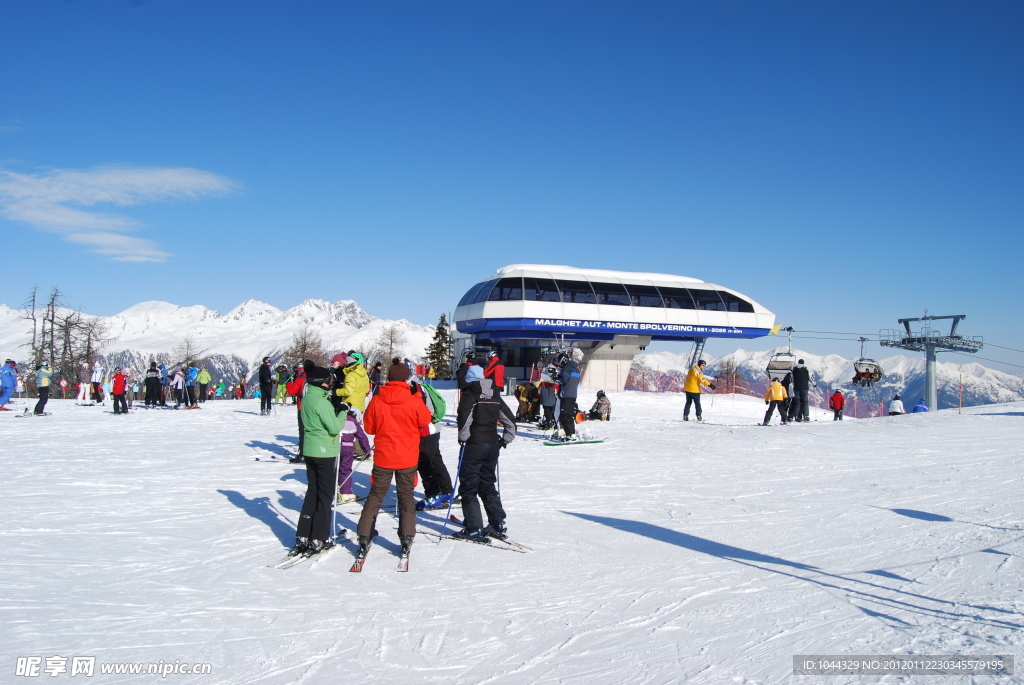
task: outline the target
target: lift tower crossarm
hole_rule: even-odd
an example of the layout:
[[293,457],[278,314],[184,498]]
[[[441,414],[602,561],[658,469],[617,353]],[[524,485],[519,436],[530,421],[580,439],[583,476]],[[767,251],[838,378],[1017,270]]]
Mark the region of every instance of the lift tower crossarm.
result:
[[966,315],[951,315],[947,316],[928,316],[916,318],[908,318],[898,319],[898,322],[903,324],[907,333],[907,337],[913,337],[910,325],[911,322],[951,319],[953,320],[949,337],[955,337],[955,332],[960,321],[966,318]]

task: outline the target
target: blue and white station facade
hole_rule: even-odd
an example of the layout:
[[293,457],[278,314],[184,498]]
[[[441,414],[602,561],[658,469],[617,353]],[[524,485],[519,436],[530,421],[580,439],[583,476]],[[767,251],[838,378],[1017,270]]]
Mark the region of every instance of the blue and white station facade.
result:
[[495,348],[501,353],[510,378],[528,378],[530,368],[554,348],[577,347],[584,353],[584,386],[622,390],[634,355],[653,341],[691,341],[710,338],[752,338],[767,335],[775,323],[775,315],[752,299],[733,290],[693,278],[663,274],[584,269],[566,266],[519,264],[499,268],[492,277],[474,285],[460,301],[453,315],[461,349],[471,346]]

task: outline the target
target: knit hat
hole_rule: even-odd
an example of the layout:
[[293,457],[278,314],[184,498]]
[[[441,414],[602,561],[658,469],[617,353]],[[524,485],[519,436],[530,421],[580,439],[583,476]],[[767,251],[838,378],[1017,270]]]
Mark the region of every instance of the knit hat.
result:
[[388,369],[387,374],[387,381],[408,381],[410,377],[410,372],[407,366],[402,363],[392,364]]
[[344,353],[338,353],[333,356],[330,363],[339,363],[343,365],[347,364],[348,358],[348,354]]
[[465,379],[467,383],[470,383],[476,381],[482,380],[484,377],[482,368],[478,366],[472,366],[467,369]]
[[321,385],[333,377],[329,369],[314,365],[306,367],[306,374],[307,382],[315,386]]

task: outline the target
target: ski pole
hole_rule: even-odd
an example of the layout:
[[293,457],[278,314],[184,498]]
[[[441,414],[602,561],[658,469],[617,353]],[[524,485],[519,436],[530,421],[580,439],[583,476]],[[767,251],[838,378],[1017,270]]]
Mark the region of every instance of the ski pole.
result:
[[461,446],[457,470],[452,496],[441,533],[442,537],[446,533],[448,522],[450,521],[451,511],[454,504],[455,494],[457,490],[458,483],[465,450],[465,446],[464,442]]
[[337,532],[336,523],[337,505],[338,493],[340,486],[337,482],[337,479],[340,466],[340,453],[339,456],[335,458],[336,466],[333,480],[336,485],[334,496],[332,498],[332,508],[331,531],[330,539],[337,543]]

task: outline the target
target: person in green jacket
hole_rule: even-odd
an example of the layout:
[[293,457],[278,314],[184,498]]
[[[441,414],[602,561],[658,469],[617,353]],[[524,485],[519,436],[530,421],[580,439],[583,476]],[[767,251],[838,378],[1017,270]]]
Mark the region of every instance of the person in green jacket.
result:
[[212,381],[212,377],[205,365],[201,367],[196,379],[199,387],[198,398],[198,402],[202,403],[206,401],[208,392],[209,385]]
[[339,434],[344,426],[346,414],[337,415],[329,397],[333,377],[329,369],[308,362],[306,366],[306,376],[308,387],[302,403],[301,416],[305,430],[302,452],[306,465],[308,486],[303,503],[297,528],[295,545],[289,554],[314,554],[333,544],[332,514],[337,484],[337,461],[340,451]]

